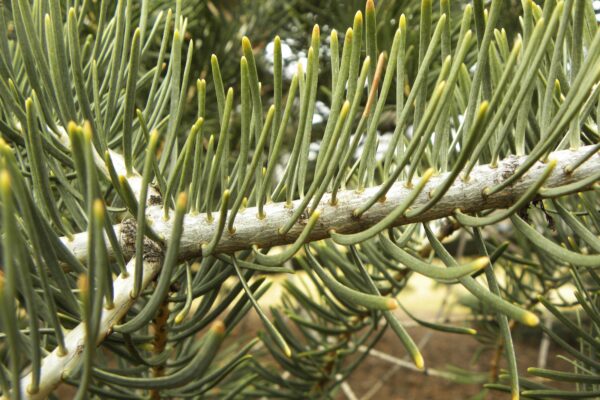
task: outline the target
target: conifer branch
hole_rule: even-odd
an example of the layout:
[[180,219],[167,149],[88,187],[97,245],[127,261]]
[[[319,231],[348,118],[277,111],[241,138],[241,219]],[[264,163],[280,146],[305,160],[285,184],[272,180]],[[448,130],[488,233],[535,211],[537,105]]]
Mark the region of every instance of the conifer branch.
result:
[[[178,0],[174,11],[159,12],[161,0],[96,1],[62,8],[59,0],[0,1],[0,339],[3,360],[0,371],[0,399],[47,399],[63,381],[78,387],[76,399],[113,392],[124,398],[200,398],[214,391],[226,397],[330,397],[361,360],[350,361],[359,346],[370,350],[385,332],[377,327],[384,318],[420,370],[424,367],[423,355],[392,310],[413,272],[447,284],[461,283],[499,323],[485,327],[504,342],[509,374],[488,387],[525,395],[567,398],[571,393],[549,390],[522,391],[508,320],[535,327],[541,320],[533,305],[540,303],[572,334],[591,345],[574,350],[548,330],[547,334],[582,364],[576,374],[534,368],[527,373],[552,380],[577,382],[575,396],[592,395],[587,384],[596,381],[598,342],[589,332],[600,330],[597,300],[600,259],[600,145],[600,34],[590,1],[523,2],[522,28],[512,44],[502,26],[502,0],[492,0],[486,12],[481,1],[459,8],[440,0],[439,13],[430,0],[416,0],[413,7],[382,7],[376,13],[374,0],[366,0],[365,15],[358,11],[340,46],[335,29],[330,37],[331,88],[321,61],[321,28],[314,26],[307,55],[284,94],[282,41],[273,40],[273,94],[249,38],[243,38],[239,66],[192,31],[207,18],[189,18],[199,5]],[[253,307],[261,318],[266,332],[258,335],[278,365],[273,370],[248,354],[255,340],[238,350],[238,339],[220,354],[220,343]],[[258,301],[271,285],[260,274],[292,273],[289,260],[305,273],[285,281],[281,303],[267,315]],[[550,291],[575,284],[577,302],[585,316],[575,324]],[[207,104],[207,82],[196,81],[197,110],[189,110],[193,74],[210,58],[215,104]],[[440,238],[456,230],[476,248],[456,255],[476,259],[461,265]],[[329,113],[321,133],[314,121],[316,105],[325,99],[322,91],[329,92]],[[475,330],[422,321],[405,310],[417,323],[446,332],[474,334]],[[395,107],[394,131],[385,147],[380,132],[392,125],[390,107]],[[285,171],[277,178],[274,169],[284,160],[283,145],[290,154]],[[288,324],[315,332],[299,340]],[[394,35],[377,32],[391,21],[399,21]],[[434,234],[427,221],[443,221],[439,237]],[[494,224],[511,219],[513,230],[495,229]],[[496,282],[494,268],[504,268],[506,282]],[[318,293],[296,284],[310,279]],[[312,143],[321,137],[318,154],[312,158]],[[432,266],[430,254],[450,268]],[[235,287],[223,283],[237,274]],[[413,20],[420,11],[417,36]],[[295,370],[294,379],[278,379]]]
[[[394,226],[427,221],[451,216],[458,207],[464,213],[474,213],[485,210],[507,208],[520,198],[545,170],[545,163],[537,162],[528,173],[511,186],[488,197],[483,196],[484,189],[505,179],[524,161],[525,157],[511,157],[498,163],[496,168],[485,165],[474,168],[467,183],[458,179],[436,205],[422,214],[409,218],[401,217],[394,221]],[[353,233],[362,231],[380,221],[411,191],[403,181],[392,186],[383,202],[377,204],[359,218],[353,217],[353,211],[378,190],[377,186],[367,189],[361,193],[351,190],[338,192],[338,205],[329,204],[330,197],[325,195],[318,208],[322,213],[317,224],[310,234],[308,242],[326,238],[331,230],[342,233]],[[234,233],[225,232],[215,250],[219,253],[230,253],[247,248],[254,244],[262,248],[292,243],[302,231],[306,220],[299,220],[286,235],[279,235],[277,231],[293,211],[282,202],[265,205],[266,218],[258,219],[256,207],[246,209],[237,216]],[[21,379],[21,391],[24,399],[42,399],[54,389],[71,371],[75,370],[82,356],[84,334],[83,323],[67,334],[65,340],[68,353],[61,357],[57,348],[45,358],[42,364],[40,389],[38,393],[32,394],[27,392],[27,385],[31,378],[28,374]],[[551,153],[548,158],[557,162],[556,168],[543,187],[547,189],[578,183],[598,174],[600,170],[600,154],[596,153],[571,173],[566,173],[567,167],[590,151],[591,145],[575,150],[564,150]],[[130,297],[133,281],[135,259],[130,259],[127,265],[128,277],[121,275],[114,281],[115,298],[113,310],[104,308],[97,343],[101,343],[136,301]],[[188,215],[185,219],[179,254],[181,259],[189,259],[201,255],[201,246],[212,238],[217,225],[216,221],[209,223],[205,214]],[[168,247],[172,218],[164,221],[162,205],[154,205],[147,208],[147,216],[157,234],[165,236]],[[63,240],[82,262],[86,259],[87,235],[83,233],[75,236],[73,241]],[[412,206],[415,210],[428,201],[430,193],[445,179],[446,173],[432,178]],[[160,261],[145,261],[142,288],[147,286],[159,272]],[[577,191],[589,190],[598,182],[597,178]],[[119,233],[123,225],[117,225],[114,229]],[[136,239],[125,237],[125,241]]]
[[[498,163],[496,168],[485,165],[474,168],[466,183],[459,177],[436,205],[423,213],[409,218],[402,216],[395,221],[392,226],[399,226],[411,223],[428,221],[451,216],[459,208],[464,213],[473,213],[490,209],[508,208],[544,173],[545,163],[537,162],[527,174],[510,186],[487,197],[482,194],[484,189],[504,181],[519,167],[526,158],[513,156]],[[338,202],[334,207],[330,203],[330,196],[325,195],[317,208],[322,213],[307,242],[327,238],[331,230],[341,233],[357,233],[374,225],[390,213],[411,190],[404,182],[399,181],[393,185],[387,193],[385,201],[381,201],[359,218],[353,217],[353,211],[378,191],[379,187],[370,187],[359,193],[354,190],[338,191]],[[266,204],[264,210],[266,217],[262,219],[258,218],[258,209],[251,206],[238,214],[235,220],[235,233],[225,231],[213,253],[231,253],[255,246],[265,248],[293,243],[302,231],[307,219],[300,219],[286,235],[280,235],[278,230],[288,219],[295,207],[287,207],[285,202]],[[588,184],[578,190],[589,190],[598,179],[597,175],[600,168],[600,157],[597,153],[571,173],[564,172],[572,164],[588,153],[593,146],[585,146],[575,150],[564,150],[551,153],[548,158],[558,161],[556,167],[544,185],[545,189],[556,188],[588,180]],[[201,255],[202,245],[210,241],[219,225],[217,220],[209,222],[206,213],[185,215],[183,236],[181,240],[180,259],[189,259]],[[155,232],[164,237],[168,246],[172,218],[164,221],[162,205],[152,205],[147,208],[147,218]],[[74,236],[73,240],[62,239],[77,258],[84,263],[87,258],[87,234],[81,233]],[[442,174],[432,177],[410,208],[417,209],[428,201],[431,192],[442,183],[448,174]],[[134,240],[129,234],[123,236],[123,224],[115,226],[115,231],[120,234],[126,257],[131,257]],[[296,199],[294,206],[301,201]]]
[[[81,323],[65,336],[65,354],[58,347],[45,357],[41,365],[39,390],[34,393],[30,393],[31,372],[22,377],[20,383],[21,399],[44,399],[72,372],[76,372],[82,359],[85,339],[85,325]],[[135,277],[135,258],[131,258],[127,264],[127,274],[120,274],[113,282],[114,296],[113,301],[114,305],[110,307],[104,302],[96,343],[99,344],[112,333],[112,327],[118,323],[127,313],[136,300],[131,295]],[[117,174],[126,178],[137,200],[140,196],[142,185],[142,178],[137,171],[133,170],[128,174],[123,156],[115,152],[109,151],[114,169]],[[143,265],[142,288],[146,288],[155,278],[160,271],[161,265],[161,254],[145,254]],[[108,171],[102,157],[94,151],[94,160],[99,170],[108,176]],[[160,195],[153,186],[148,186],[148,203],[152,204]],[[59,138],[66,147],[70,149],[70,143],[67,134],[63,129]],[[84,235],[87,244],[88,237],[86,232],[76,235],[80,240]],[[132,243],[134,254],[135,252],[135,236]],[[118,225],[120,233],[122,225]],[[61,239],[69,243],[66,238]]]
[[[65,335],[65,346],[67,353],[62,355],[57,347],[42,360],[39,390],[35,393],[30,393],[28,387],[31,380],[31,373],[25,374],[20,381],[21,398],[33,400],[38,399],[45,399],[64,379],[68,378],[70,373],[77,373],[83,356],[85,333],[85,324],[81,323]],[[114,307],[110,309],[103,307],[100,322],[99,334],[95,342],[99,344],[112,333],[112,327],[116,324],[125,316],[136,300],[130,296],[134,278],[135,259],[131,259],[127,265],[128,276],[120,275],[114,280]],[[161,264],[159,258],[150,261],[146,260],[144,264],[143,284],[144,288],[150,284],[159,272]],[[6,395],[2,399],[7,399]]]

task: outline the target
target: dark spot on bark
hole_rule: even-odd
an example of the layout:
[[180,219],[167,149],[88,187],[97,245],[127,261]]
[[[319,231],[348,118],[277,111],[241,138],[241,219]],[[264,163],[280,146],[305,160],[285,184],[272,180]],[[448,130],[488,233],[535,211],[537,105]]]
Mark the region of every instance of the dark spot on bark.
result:
[[162,198],[160,195],[156,194],[150,194],[147,201],[148,205],[152,206],[157,205],[161,205],[162,203]]
[[158,263],[162,261],[163,254],[163,250],[158,244],[147,238],[144,238],[144,248],[143,257],[144,261]]
[[120,233],[120,240],[124,254],[128,258],[132,257],[135,253],[135,241],[137,228],[137,224],[135,220],[130,218],[122,221]]
[[[130,258],[134,256],[136,252],[137,221],[131,218],[123,221],[121,225],[120,240],[125,257]],[[164,252],[162,247],[157,243],[146,237],[144,237],[144,243],[143,260],[149,262],[161,262]]]
[[518,158],[515,156],[510,156],[503,162],[504,166],[504,169],[502,173],[502,177],[504,181],[505,180],[511,177],[515,172],[519,165]]

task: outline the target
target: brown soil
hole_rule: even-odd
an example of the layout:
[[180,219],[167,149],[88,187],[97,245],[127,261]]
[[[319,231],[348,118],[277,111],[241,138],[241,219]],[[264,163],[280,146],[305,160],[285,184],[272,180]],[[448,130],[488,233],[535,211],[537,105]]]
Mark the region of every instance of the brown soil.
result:
[[[467,384],[429,375],[401,367],[370,354],[346,381],[358,400],[368,400],[364,397],[370,392],[369,400],[455,400],[472,399],[482,392],[482,384]],[[469,371],[480,372],[488,376],[495,351],[491,349],[483,351],[476,361],[473,356],[481,349],[482,344],[473,336],[451,334],[434,331],[419,327],[410,327],[406,329],[418,345],[426,335],[431,335],[422,350],[427,369],[444,370],[449,366],[458,367]],[[527,375],[527,367],[536,366],[540,342],[539,331],[525,331],[517,329],[513,334],[519,365],[520,375]],[[388,330],[374,348],[395,358],[405,359],[406,353],[401,343],[393,331]],[[261,322],[252,310],[234,331],[232,337],[228,341],[240,339],[244,342],[258,330],[262,330]],[[570,365],[556,357],[561,353],[559,348],[552,344],[548,353],[547,368],[569,371]],[[481,400],[510,400],[510,394],[496,391],[489,391],[476,399]],[[76,390],[73,386],[62,384],[56,392],[59,398],[72,398]],[[334,399],[338,400],[354,400],[339,390]],[[499,368],[505,368],[506,364],[503,359]]]
[[[482,385],[461,383],[403,368],[399,368],[389,362],[370,355],[347,381],[357,398],[362,399],[372,389],[370,399],[408,400],[419,399],[441,400],[452,399],[469,399],[482,393]],[[472,371],[479,371],[489,376],[491,361],[494,357],[494,350],[483,351],[477,361],[472,357],[482,345],[472,336],[448,334],[421,328],[409,328],[408,331],[417,343],[426,335],[432,335],[422,351],[427,367],[442,371],[449,365]],[[516,331],[514,337],[520,375],[526,375],[527,367],[536,366],[540,341],[537,334]],[[394,332],[388,331],[374,348],[397,358],[404,358],[406,353]],[[569,365],[555,356],[559,350],[551,344],[546,368],[569,370]],[[488,400],[505,400],[511,398],[510,394],[496,391],[489,391],[477,399]],[[340,391],[337,400],[351,399]],[[499,368],[505,368],[506,364],[503,359]],[[372,388],[379,387],[377,391]]]

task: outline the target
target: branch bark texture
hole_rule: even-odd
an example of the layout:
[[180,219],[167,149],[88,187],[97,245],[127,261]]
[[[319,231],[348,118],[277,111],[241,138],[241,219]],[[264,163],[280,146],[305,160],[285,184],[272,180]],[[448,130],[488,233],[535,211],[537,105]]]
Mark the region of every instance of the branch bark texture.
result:
[[[400,217],[394,222],[394,226],[423,222],[450,216],[459,207],[463,213],[472,213],[492,209],[508,208],[525,193],[543,173],[546,165],[539,161],[516,183],[490,196],[483,196],[484,189],[500,183],[512,175],[526,158],[511,156],[498,163],[496,168],[485,165],[474,168],[467,182],[458,178],[437,204],[427,211],[412,218]],[[351,190],[339,192],[337,205],[330,204],[330,195],[325,195],[317,208],[322,213],[308,240],[313,241],[329,237],[329,231],[333,229],[339,233],[352,233],[359,232],[377,223],[391,212],[411,191],[404,182],[397,182],[389,190],[384,200],[377,203],[359,218],[353,217],[352,212],[377,192],[378,187],[367,188],[361,193]],[[301,218],[287,234],[281,235],[277,231],[289,218],[300,200],[295,200],[291,208],[284,203],[272,203],[265,206],[266,217],[259,220],[257,207],[250,207],[238,213],[235,220],[235,232],[224,232],[214,253],[230,253],[256,245],[261,248],[293,243],[305,226],[306,220]],[[589,151],[591,147],[587,146],[576,150],[567,150],[551,153],[549,159],[557,160],[557,166],[544,184],[544,188],[554,188],[582,181],[600,171],[600,154],[596,153],[572,173],[565,172],[566,168]],[[201,246],[211,240],[218,226],[218,217],[210,223],[206,214],[187,215],[184,221],[184,231],[180,247],[180,259],[188,259],[201,255]],[[155,232],[163,236],[168,246],[172,219],[164,220],[162,205],[148,206],[146,215]],[[76,234],[73,240],[63,239],[67,247],[84,263],[87,258],[87,233]],[[417,209],[428,201],[433,190],[440,186],[448,174],[441,174],[432,178],[410,208]],[[120,235],[126,253],[131,247],[128,235]],[[121,224],[114,227],[117,233],[121,233]],[[590,189],[593,183],[582,189]]]

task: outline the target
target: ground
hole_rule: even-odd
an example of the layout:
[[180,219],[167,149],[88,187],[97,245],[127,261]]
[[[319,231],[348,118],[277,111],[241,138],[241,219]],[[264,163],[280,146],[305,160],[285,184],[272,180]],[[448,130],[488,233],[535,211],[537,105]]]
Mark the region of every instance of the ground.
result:
[[[353,374],[348,381],[357,399],[364,400],[372,399],[401,400],[426,399],[430,400],[469,399],[481,392],[481,385],[460,383],[434,376],[427,376],[422,373],[396,367],[391,363],[370,355]],[[472,357],[481,345],[474,337],[436,332],[418,327],[407,329],[417,343],[426,335],[431,334],[427,344],[421,349],[428,368],[443,369],[449,365],[456,366],[466,369],[488,373],[490,369],[490,361],[493,357],[493,351],[483,351],[478,362],[473,363]],[[525,375],[527,367],[536,366],[540,341],[538,335],[530,331],[516,331],[514,337],[520,372]],[[388,331],[375,349],[399,358],[404,358],[406,354],[400,342],[393,332]],[[549,352],[547,368],[568,369],[568,364],[556,357],[559,349],[551,345]],[[486,400],[510,400],[510,394],[490,391],[482,398]],[[337,400],[352,399],[343,392],[337,396]]]

